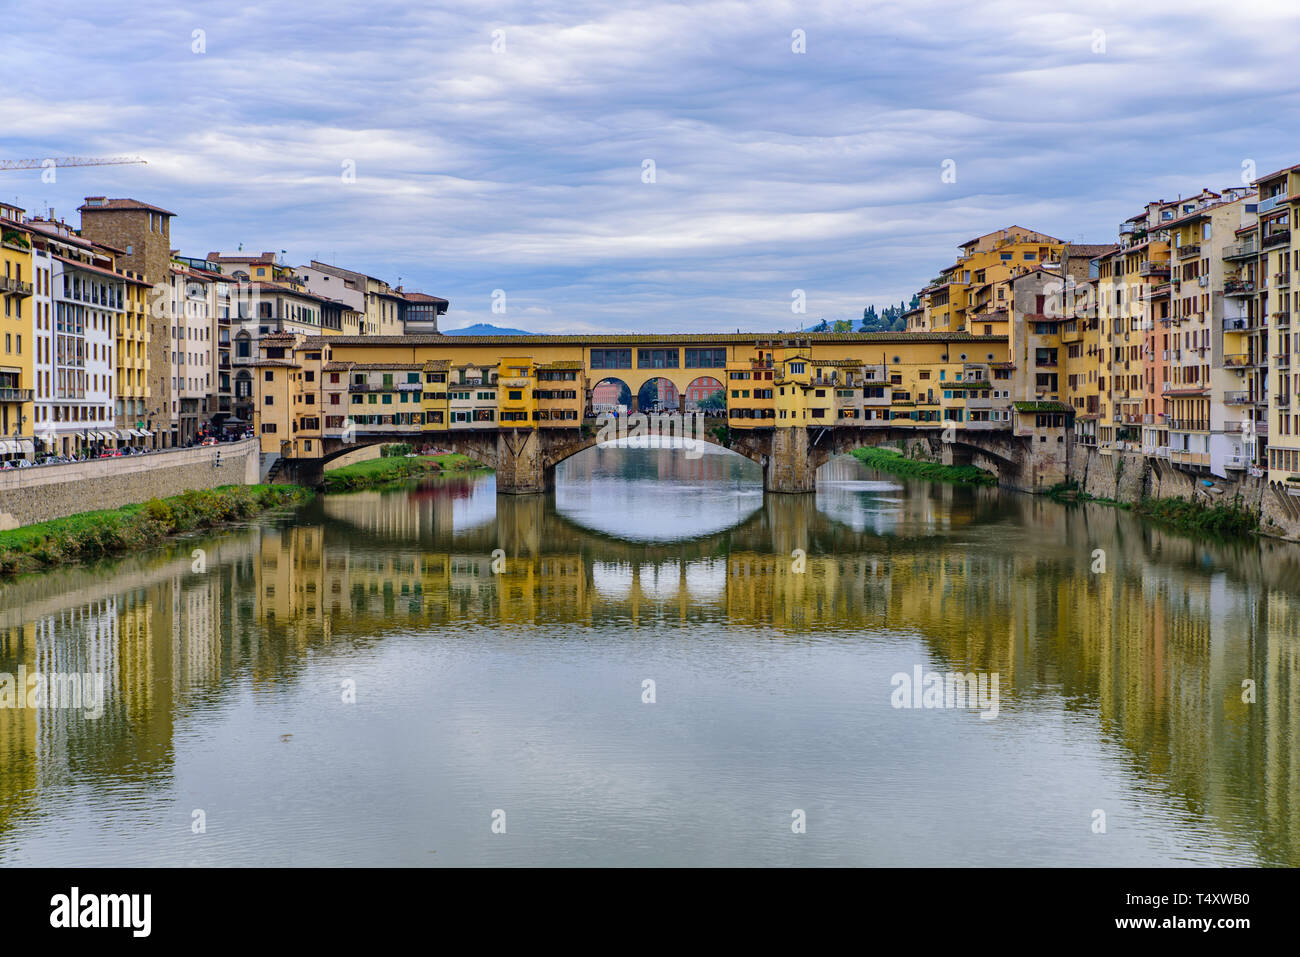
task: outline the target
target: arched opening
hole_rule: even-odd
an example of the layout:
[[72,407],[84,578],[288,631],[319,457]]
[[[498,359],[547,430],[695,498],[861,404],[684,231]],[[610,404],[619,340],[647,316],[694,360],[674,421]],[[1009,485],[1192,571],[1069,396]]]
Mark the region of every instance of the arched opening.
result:
[[677,388],[671,380],[661,377],[655,377],[645,381],[637,393],[636,411],[647,413],[675,412],[681,409],[681,396]]
[[707,415],[725,415],[726,405],[725,389],[722,382],[710,376],[700,376],[688,384],[684,397],[684,409],[688,412],[703,412]]
[[592,415],[598,416],[604,413],[626,414],[634,410],[631,388],[624,381],[615,377],[608,377],[597,382],[590,391],[590,400],[588,404]]

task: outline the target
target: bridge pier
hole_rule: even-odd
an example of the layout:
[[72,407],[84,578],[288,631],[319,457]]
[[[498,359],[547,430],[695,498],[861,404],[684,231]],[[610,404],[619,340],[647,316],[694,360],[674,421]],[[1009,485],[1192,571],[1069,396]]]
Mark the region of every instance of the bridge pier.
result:
[[553,490],[555,485],[555,466],[547,466],[541,436],[537,429],[523,430],[502,430],[496,434],[496,489],[499,494],[531,494]]
[[771,431],[769,448],[764,457],[763,466],[765,491],[783,493],[803,493],[815,491],[818,462],[814,462],[809,429],[800,427],[787,428],[776,428]]

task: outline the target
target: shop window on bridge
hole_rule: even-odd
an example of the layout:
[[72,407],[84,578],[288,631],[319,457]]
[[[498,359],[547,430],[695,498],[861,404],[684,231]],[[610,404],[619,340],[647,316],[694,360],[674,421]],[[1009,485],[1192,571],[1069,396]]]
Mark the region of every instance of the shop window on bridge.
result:
[[631,349],[591,349],[591,369],[631,369]]
[[685,352],[685,368],[724,368],[726,363],[726,348],[709,348],[705,349],[687,348]]
[[442,383],[446,381],[446,373],[427,373],[425,377],[425,381],[431,383]]
[[672,368],[678,368],[679,358],[679,349],[638,349],[638,367],[659,369]]

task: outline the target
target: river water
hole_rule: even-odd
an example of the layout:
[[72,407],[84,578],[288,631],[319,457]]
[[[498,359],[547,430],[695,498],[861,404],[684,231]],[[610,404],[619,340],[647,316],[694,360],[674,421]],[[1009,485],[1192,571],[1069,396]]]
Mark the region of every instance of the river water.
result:
[[[561,465],[553,497],[497,497],[491,474],[459,475],[392,490],[321,497],[309,506],[102,565],[62,569],[0,586],[0,674],[101,675],[103,707],[0,708],[0,865],[730,865],[1300,865],[1300,548],[1274,543],[1215,544],[1164,531],[1105,506],[1068,506],[1012,493],[899,480],[840,458],[823,467],[816,496],[764,496],[757,466],[729,453],[595,448]],[[984,698],[925,696],[902,682],[973,674]]]

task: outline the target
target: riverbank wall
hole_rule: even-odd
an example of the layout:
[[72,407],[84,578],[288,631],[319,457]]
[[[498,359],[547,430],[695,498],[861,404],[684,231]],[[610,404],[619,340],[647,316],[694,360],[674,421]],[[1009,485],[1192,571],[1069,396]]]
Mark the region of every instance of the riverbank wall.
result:
[[225,485],[252,485],[258,483],[259,443],[255,438],[233,443],[223,443],[215,446],[154,452],[147,455],[94,460],[86,462],[0,472],[0,531],[65,517],[90,510],[109,509],[174,496],[190,490],[214,488]]
[[1075,447],[1069,458],[1067,472],[1078,491],[1094,498],[1135,506],[1144,500],[1182,499],[1211,508],[1217,506],[1237,506],[1257,514],[1259,534],[1300,542],[1300,498],[1259,478],[1244,475],[1239,479],[1223,479],[1207,476],[1213,485],[1203,485],[1201,479],[1177,469],[1162,460],[1131,452],[1104,455],[1096,450]]

